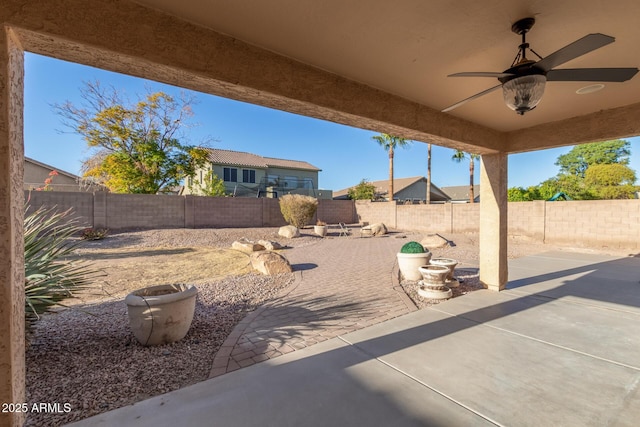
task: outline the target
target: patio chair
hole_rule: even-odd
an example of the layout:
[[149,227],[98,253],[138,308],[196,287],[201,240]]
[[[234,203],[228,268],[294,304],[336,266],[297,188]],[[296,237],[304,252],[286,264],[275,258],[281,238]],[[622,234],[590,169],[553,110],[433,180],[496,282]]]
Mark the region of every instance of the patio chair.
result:
[[339,237],[341,236],[345,236],[346,237],[350,235],[351,235],[351,230],[347,227],[345,223],[341,222],[339,224],[340,228],[340,232]]

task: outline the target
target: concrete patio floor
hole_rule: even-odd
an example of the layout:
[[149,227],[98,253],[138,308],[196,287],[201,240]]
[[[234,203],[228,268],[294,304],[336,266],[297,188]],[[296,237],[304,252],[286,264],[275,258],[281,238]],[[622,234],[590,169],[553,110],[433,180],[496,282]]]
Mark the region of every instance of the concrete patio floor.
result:
[[564,252],[552,252],[511,260],[509,288],[501,293],[479,291],[369,327],[148,400],[72,424],[76,426],[328,426],[458,426],[481,425],[525,426],[638,426],[640,418],[640,258]]

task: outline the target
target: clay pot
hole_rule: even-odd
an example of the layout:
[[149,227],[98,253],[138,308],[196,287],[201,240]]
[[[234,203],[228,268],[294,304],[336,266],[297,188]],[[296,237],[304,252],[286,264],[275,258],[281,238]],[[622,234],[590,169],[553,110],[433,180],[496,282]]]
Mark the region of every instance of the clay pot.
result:
[[194,316],[197,288],[192,285],[160,285],[144,288],[130,293],[125,299],[128,311],[130,326],[135,337],[142,345],[147,346],[166,344],[180,340],[186,335],[191,325]]

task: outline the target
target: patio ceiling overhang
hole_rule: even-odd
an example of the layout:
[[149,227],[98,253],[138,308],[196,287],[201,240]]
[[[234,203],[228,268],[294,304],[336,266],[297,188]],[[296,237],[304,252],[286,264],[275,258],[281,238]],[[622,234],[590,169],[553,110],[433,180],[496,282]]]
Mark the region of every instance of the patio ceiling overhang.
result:
[[464,0],[460,2],[407,0],[396,2],[368,2],[365,8],[358,2],[300,0],[259,2],[141,0],[98,3],[67,0],[60,2],[12,2],[0,12],[3,22],[17,33],[25,50],[245,101],[372,130],[396,133],[408,138],[484,154],[499,152],[519,152],[640,134],[640,77],[623,83],[608,83],[603,90],[586,95],[575,94],[589,82],[550,82],[538,108],[520,117],[504,105],[500,90],[444,114],[439,110],[497,83],[491,78],[447,78],[448,74],[463,71],[501,71],[509,67],[521,39],[509,29],[515,20],[531,15],[538,19],[528,38],[533,48],[544,56],[589,33],[601,32],[616,37],[616,42],[562,65],[566,68],[593,67],[637,67],[640,63],[640,33],[634,20],[640,13],[640,3],[630,0],[605,2],[572,0],[563,1],[543,0],[537,2],[505,0],[482,2]]

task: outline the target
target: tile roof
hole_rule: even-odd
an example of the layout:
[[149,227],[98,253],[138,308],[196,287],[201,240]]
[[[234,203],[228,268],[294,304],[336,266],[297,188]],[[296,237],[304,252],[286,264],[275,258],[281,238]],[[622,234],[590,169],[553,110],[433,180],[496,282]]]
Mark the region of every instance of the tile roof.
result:
[[[441,190],[447,194],[451,199],[453,201],[469,201],[469,185],[464,185],[462,186],[452,186],[442,187]],[[477,200],[479,199],[479,185],[474,185],[474,199]]]
[[217,164],[263,168],[274,167],[290,169],[297,169],[317,171],[322,170],[306,162],[302,161],[282,159],[267,157],[263,157],[252,153],[218,149],[205,148],[209,153],[208,157],[211,162]]
[[[394,178],[394,191],[396,194],[419,181],[423,179],[426,183],[426,178],[422,176],[416,176],[418,177],[400,178]],[[385,194],[388,192],[388,179],[385,180],[375,181],[371,181],[370,184],[373,184],[376,188],[376,193]],[[438,187],[432,183],[432,194],[437,195],[444,199],[448,199],[448,196]],[[346,195],[352,186],[332,193],[334,198]]]

